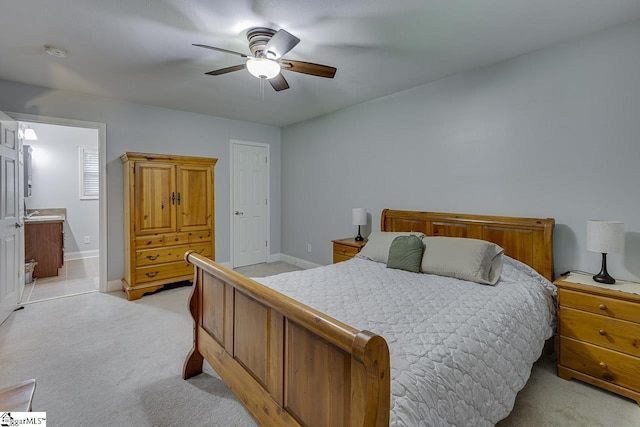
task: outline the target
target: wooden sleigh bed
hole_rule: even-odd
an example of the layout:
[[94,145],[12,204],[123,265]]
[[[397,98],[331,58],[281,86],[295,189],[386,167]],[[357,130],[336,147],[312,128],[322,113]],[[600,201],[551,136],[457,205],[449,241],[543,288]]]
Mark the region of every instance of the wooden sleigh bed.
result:
[[[261,426],[348,426],[388,426],[390,411],[390,362],[388,346],[384,338],[365,330],[358,330],[239,274],[195,253],[186,253],[185,259],[195,265],[195,277],[189,307],[194,320],[193,346],[184,364],[183,379],[202,373],[203,359],[207,360]],[[419,231],[428,235],[473,238],[491,241],[505,248],[505,254],[529,265],[549,280],[553,279],[552,237],[554,219],[522,218],[391,210],[385,209],[381,216],[381,231]]]

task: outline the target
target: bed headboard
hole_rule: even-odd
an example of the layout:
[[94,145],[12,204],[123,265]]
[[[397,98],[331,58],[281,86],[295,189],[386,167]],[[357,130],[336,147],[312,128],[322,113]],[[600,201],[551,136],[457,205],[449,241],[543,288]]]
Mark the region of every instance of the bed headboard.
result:
[[533,268],[550,281],[554,279],[553,262],[553,228],[556,221],[552,218],[528,218],[429,212],[407,211],[384,209],[381,215],[381,231],[418,231],[430,236],[440,236],[472,238],[490,241],[504,248],[506,255],[525,263]]

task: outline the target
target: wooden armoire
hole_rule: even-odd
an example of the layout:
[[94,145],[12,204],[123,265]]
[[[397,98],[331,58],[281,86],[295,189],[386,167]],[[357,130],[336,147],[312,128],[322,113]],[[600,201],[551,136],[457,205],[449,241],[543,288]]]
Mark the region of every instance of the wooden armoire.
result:
[[124,197],[124,267],[123,288],[129,300],[139,299],[143,295],[161,288],[167,284],[193,279],[193,267],[184,260],[185,251],[193,250],[213,260],[215,255],[214,212],[214,169],[217,159],[209,158],[127,152],[120,157],[123,165]]

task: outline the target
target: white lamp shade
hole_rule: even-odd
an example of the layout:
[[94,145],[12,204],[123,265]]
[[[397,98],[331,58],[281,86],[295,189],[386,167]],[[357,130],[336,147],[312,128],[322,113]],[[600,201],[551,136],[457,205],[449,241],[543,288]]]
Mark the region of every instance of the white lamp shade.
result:
[[623,252],[624,246],[624,223],[617,221],[587,220],[587,250],[602,253],[619,253]]
[[279,63],[273,60],[265,58],[249,58],[246,63],[246,66],[249,72],[256,77],[261,78],[270,79],[275,77],[281,72],[281,67]]
[[367,223],[367,216],[366,209],[364,208],[354,208],[352,211],[352,221],[353,225],[366,225]]

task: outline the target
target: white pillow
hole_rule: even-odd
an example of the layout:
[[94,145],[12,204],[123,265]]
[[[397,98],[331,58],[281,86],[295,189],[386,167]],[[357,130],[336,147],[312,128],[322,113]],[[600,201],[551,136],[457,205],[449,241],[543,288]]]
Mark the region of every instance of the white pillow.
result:
[[402,236],[415,235],[421,238],[425,236],[424,233],[418,232],[390,232],[374,231],[369,236],[366,244],[356,256],[362,258],[387,264],[388,260],[389,251],[391,244],[396,237]]
[[504,249],[497,245],[487,241],[475,239],[448,237],[440,237],[424,236],[423,240],[425,247],[421,265],[421,272],[452,277],[484,284],[495,285],[501,275]]

